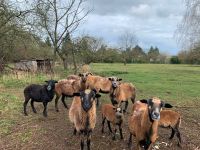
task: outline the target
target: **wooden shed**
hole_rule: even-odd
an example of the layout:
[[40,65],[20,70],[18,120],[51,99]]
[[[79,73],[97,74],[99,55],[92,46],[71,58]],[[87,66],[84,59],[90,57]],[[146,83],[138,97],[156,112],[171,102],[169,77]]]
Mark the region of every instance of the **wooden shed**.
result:
[[36,72],[53,72],[53,60],[51,59],[34,59],[30,60],[20,60],[19,62],[15,63],[15,69],[23,71]]

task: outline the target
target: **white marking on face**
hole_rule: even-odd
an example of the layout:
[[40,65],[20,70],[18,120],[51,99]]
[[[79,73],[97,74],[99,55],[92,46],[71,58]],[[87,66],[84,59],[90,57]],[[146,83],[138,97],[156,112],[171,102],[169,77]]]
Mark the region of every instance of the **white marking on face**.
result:
[[92,91],[90,89],[86,89],[85,92],[87,94],[88,94]]
[[118,113],[120,110],[121,112],[121,108],[117,108]]
[[154,111],[155,112],[160,113],[160,112],[158,107],[156,107]]

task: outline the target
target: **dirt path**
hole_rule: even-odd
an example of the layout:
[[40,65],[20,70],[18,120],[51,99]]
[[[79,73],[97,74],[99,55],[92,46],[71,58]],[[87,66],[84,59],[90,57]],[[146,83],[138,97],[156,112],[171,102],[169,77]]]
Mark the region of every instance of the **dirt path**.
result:
[[[25,150],[29,149],[50,150],[75,150],[79,149],[79,136],[73,136],[73,127],[68,118],[68,112],[61,104],[59,107],[61,112],[55,112],[54,106],[54,102],[49,104],[48,109],[48,113],[49,117],[45,119],[42,115],[42,104],[36,104],[37,114],[33,114],[29,105],[28,110],[29,116],[26,117],[21,114],[20,115],[22,119],[18,121],[17,125],[12,128],[12,132],[8,135],[5,136],[0,139],[0,149],[5,150]],[[117,140],[113,142],[111,135],[109,135],[107,125],[104,134],[101,133],[101,117],[99,109],[97,112],[98,118],[96,126],[92,136],[92,140],[91,149],[96,150],[127,150],[128,133],[127,118],[127,114],[125,119],[125,123],[123,127],[124,140],[119,140],[119,134],[117,134]],[[196,121],[196,123],[187,119],[187,117],[183,117],[181,130],[184,141],[183,150],[196,150],[200,149],[200,127],[198,123],[200,118],[194,118]],[[154,149],[158,148],[164,150],[178,150],[177,143],[177,139],[176,137],[171,141],[168,140],[171,131],[168,129],[160,129],[159,138]],[[184,114],[189,113],[186,111],[182,113]]]

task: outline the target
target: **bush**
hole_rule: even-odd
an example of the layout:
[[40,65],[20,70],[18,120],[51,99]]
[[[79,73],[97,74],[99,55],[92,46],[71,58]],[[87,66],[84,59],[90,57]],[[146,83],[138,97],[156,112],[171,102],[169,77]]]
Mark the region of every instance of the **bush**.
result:
[[178,56],[172,56],[170,60],[170,63],[173,64],[180,64],[180,60],[179,60]]

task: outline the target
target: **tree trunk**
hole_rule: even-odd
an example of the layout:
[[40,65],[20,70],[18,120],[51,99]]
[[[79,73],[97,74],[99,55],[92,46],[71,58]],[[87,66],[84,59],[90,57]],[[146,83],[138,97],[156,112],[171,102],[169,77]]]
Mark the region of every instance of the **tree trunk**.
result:
[[67,58],[65,58],[63,59],[63,63],[64,69],[68,70],[66,69],[68,69],[68,62]]
[[74,74],[77,74],[77,70],[78,72],[77,67],[75,56],[74,49],[72,47],[72,57],[74,68]]

